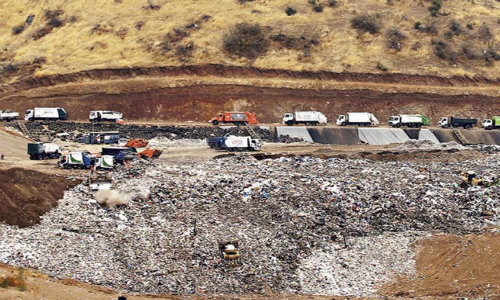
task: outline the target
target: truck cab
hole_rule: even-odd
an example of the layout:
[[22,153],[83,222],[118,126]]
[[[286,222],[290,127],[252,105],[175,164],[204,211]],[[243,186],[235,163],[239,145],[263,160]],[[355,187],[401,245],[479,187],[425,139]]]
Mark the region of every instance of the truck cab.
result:
[[255,151],[260,151],[262,147],[262,144],[260,140],[258,139],[251,139],[250,142],[249,148]]
[[346,125],[347,121],[346,115],[339,115],[336,122],[337,125],[344,126]]
[[482,123],[482,127],[487,130],[489,130],[493,129],[493,120],[491,119],[484,119]]
[[25,120],[28,121],[32,121],[33,119],[33,114],[34,110],[30,109],[29,109],[25,111]]
[[451,126],[450,125],[448,119],[448,117],[441,117],[438,124],[439,124],[439,126],[443,127],[443,128]]
[[292,125],[293,125],[294,121],[294,117],[293,113],[285,113],[282,120],[283,124]]
[[390,116],[388,122],[390,126],[395,127],[399,127],[401,123],[401,117],[399,116]]

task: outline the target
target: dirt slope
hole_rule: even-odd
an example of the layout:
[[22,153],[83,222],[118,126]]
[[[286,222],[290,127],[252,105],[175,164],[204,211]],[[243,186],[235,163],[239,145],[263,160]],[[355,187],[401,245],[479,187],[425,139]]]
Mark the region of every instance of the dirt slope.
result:
[[13,168],[4,170],[0,169],[0,222],[6,223],[10,225],[17,225],[21,227],[26,227],[37,223],[41,220],[39,217],[57,205],[57,200],[63,197],[64,191],[77,183],[62,176],[50,175],[36,171],[17,168]]

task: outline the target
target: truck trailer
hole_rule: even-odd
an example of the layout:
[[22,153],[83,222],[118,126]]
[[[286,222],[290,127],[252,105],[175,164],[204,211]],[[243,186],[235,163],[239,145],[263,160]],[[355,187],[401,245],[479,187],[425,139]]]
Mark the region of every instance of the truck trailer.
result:
[[345,115],[339,115],[336,124],[342,126],[350,125],[365,126],[375,126],[379,125],[379,121],[378,120],[373,114],[365,112],[350,112]]
[[68,168],[77,169],[89,169],[91,166],[91,157],[90,157],[86,154],[82,152],[70,152],[68,153],[64,153],[60,158],[58,164],[61,167],[65,169],[70,169]]
[[17,119],[19,117],[19,113],[17,112],[11,111],[13,110],[0,110],[0,121],[9,121]]
[[27,148],[27,152],[30,156],[31,161],[32,160],[39,160],[55,158],[59,158],[61,155],[62,151],[60,147],[58,145],[50,143],[44,143],[38,142],[36,143],[28,143]]
[[423,126],[427,126],[431,123],[430,122],[429,118],[423,115],[419,114],[404,114],[402,115],[390,116],[388,123],[393,127],[414,127],[418,128]]
[[461,127],[465,129],[470,129],[478,123],[478,119],[469,118],[471,119],[461,118],[456,118],[452,116],[448,117],[441,117],[439,123],[439,125],[443,128],[453,127],[453,128],[457,127]]
[[249,136],[242,137],[234,136],[228,136],[224,137],[207,138],[207,142],[210,147],[217,150],[240,151],[248,150],[252,151],[256,151],[261,150],[262,144],[259,139],[255,139]]
[[300,124],[310,125],[327,124],[328,118],[320,112],[314,111],[298,111],[294,113],[285,113],[283,119],[283,124],[289,125]]
[[35,108],[26,110],[25,115],[25,120],[29,121],[42,120],[48,121],[51,120],[66,120],[68,119],[68,115],[64,109],[60,108],[37,107]]
[[487,119],[483,120],[482,127],[487,130],[497,129],[500,128],[500,117],[498,116],[494,116],[490,119]]
[[231,123],[236,125],[253,124],[258,124],[258,122],[256,118],[255,113],[245,112],[220,112],[220,113],[210,120],[209,122],[213,124],[213,125],[217,125],[223,123]]
[[91,111],[89,117],[89,121],[91,122],[95,122],[108,121],[115,122],[122,119],[123,115],[122,113],[114,111],[108,111],[100,110],[98,111]]

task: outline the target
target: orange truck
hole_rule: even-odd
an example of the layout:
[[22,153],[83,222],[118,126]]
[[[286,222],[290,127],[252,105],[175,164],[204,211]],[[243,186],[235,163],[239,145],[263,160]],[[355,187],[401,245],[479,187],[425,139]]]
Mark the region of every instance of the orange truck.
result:
[[255,113],[245,112],[220,112],[213,118],[208,122],[213,123],[211,124],[216,125],[224,123],[232,123],[236,125],[253,124],[258,124],[258,122],[256,118]]

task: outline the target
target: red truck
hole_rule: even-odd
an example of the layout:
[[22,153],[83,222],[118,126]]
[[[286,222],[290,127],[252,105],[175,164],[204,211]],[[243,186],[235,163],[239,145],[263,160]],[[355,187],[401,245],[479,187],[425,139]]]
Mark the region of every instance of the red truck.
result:
[[221,123],[232,123],[236,125],[251,124],[258,124],[258,122],[256,118],[255,113],[245,112],[220,112],[213,118],[208,122],[210,122],[214,125],[217,125]]

